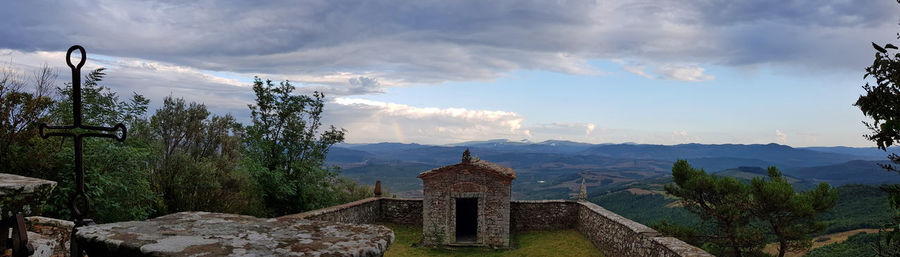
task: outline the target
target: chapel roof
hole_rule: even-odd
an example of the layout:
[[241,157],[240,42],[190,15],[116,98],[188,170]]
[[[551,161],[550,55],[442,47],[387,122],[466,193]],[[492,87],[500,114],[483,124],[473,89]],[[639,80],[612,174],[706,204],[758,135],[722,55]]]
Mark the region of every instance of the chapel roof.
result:
[[464,169],[469,169],[475,171],[482,171],[487,172],[507,178],[511,179],[515,179],[516,175],[513,169],[497,164],[475,158],[468,157],[469,151],[467,149],[463,156],[463,159],[460,163],[433,169],[421,173],[416,177],[423,178],[443,172]]

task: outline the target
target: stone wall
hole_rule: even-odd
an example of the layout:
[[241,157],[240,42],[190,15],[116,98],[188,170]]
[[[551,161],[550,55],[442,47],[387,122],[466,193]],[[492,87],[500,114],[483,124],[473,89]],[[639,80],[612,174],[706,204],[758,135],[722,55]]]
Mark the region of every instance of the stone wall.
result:
[[398,224],[411,225],[421,227],[423,215],[422,214],[423,203],[422,199],[409,199],[387,198],[381,198],[380,202],[381,208],[381,214],[378,220],[380,222]]
[[[632,256],[669,257],[692,256],[710,257],[713,256],[676,238],[665,237],[651,228],[623,217],[590,202],[563,200],[543,200],[541,201],[511,201],[510,206],[511,230],[516,232],[542,230],[575,229],[587,237],[594,245],[608,256]],[[377,222],[422,226],[422,199],[369,198],[351,203],[289,216],[317,220],[339,221],[353,223],[379,223]]]
[[297,214],[288,215],[283,217],[326,221],[330,221],[359,224],[384,223],[403,224],[407,225],[422,226],[422,199],[382,198],[375,198],[373,197],[360,200],[349,203]]
[[642,224],[632,221],[590,202],[578,201],[578,213],[575,228],[583,234],[608,256],[636,256],[659,257],[694,256],[714,256],[675,238],[667,237],[662,237],[660,233]]
[[578,215],[578,206],[574,201],[558,200],[543,200],[539,201],[511,201],[511,229],[516,232],[520,231],[543,230],[547,230],[570,229],[575,227]]
[[316,210],[283,216],[289,218],[297,218],[315,220],[349,223],[358,224],[368,224],[377,223],[380,218],[380,203],[379,198],[368,198],[344,204]]

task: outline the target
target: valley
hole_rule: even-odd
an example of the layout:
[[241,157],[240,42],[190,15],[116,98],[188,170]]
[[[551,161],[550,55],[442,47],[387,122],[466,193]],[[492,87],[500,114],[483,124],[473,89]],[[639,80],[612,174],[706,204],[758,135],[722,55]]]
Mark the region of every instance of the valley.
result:
[[[594,145],[564,141],[550,141],[538,143],[525,143],[502,140],[493,140],[442,146],[391,143],[369,144],[342,144],[334,146],[328,156],[328,164],[342,167],[342,174],[366,184],[381,180],[390,197],[417,198],[422,196],[422,182],[416,176],[423,171],[459,162],[461,153],[467,148],[480,158],[513,168],[518,175],[512,186],[513,199],[524,200],[555,199],[573,199],[583,178],[588,192],[588,200],[625,217],[652,227],[663,221],[694,226],[706,226],[699,218],[681,208],[676,200],[665,193],[664,186],[672,182],[671,171],[672,163],[678,159],[686,159],[694,166],[716,175],[733,177],[746,183],[754,178],[767,176],[766,167],[775,165],[798,190],[807,190],[824,181],[837,188],[839,196],[837,205],[819,218],[827,222],[827,229],[818,237],[831,239],[816,243],[816,247],[841,242],[856,231],[872,232],[890,220],[892,212],[888,205],[887,195],[877,187],[883,184],[900,183],[900,175],[886,171],[877,165],[888,163],[885,152],[874,148],[827,147],[794,148],[777,144],[757,145],[705,145],[695,144],[666,146],[662,145]],[[836,248],[857,247],[858,240],[850,240]],[[831,246],[810,253],[815,254],[830,251],[837,247]],[[839,241],[830,235],[845,235]]]

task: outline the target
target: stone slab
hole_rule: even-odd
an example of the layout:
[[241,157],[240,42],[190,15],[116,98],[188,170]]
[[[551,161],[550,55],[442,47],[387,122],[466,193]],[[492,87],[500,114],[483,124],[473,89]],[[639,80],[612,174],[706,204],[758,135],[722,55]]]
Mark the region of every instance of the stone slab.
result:
[[40,215],[42,207],[46,202],[57,183],[52,181],[16,175],[12,174],[0,173],[0,212],[1,218],[6,217],[11,217],[16,213],[20,212],[27,216]]
[[90,257],[101,256],[382,256],[394,239],[394,233],[385,226],[317,221],[288,217],[265,219],[242,215],[200,212],[181,212],[143,221],[121,222],[82,227],[78,229],[75,240],[84,247]]
[[72,221],[68,221],[38,216],[25,217],[28,233],[29,242],[34,247],[35,252],[31,257],[65,257],[69,255],[69,240],[74,223]]
[[53,181],[5,173],[0,173],[0,196],[18,193],[31,193],[38,192],[45,187],[54,187],[57,183]]

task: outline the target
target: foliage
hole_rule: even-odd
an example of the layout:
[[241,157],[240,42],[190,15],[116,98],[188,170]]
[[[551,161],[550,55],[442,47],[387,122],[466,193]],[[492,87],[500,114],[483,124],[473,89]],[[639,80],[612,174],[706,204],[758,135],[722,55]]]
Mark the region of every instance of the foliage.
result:
[[159,214],[187,211],[201,211],[255,214],[260,214],[254,205],[259,201],[255,182],[246,170],[237,168],[241,157],[241,136],[243,132],[242,126],[230,115],[220,116],[210,114],[205,105],[193,102],[186,104],[184,99],[169,97],[164,98],[163,105],[150,119],[149,129],[156,154],[152,161],[152,171],[151,176],[155,191],[160,193],[164,202],[160,209]]
[[[122,143],[107,139],[86,138],[84,148],[85,177],[86,191],[91,200],[93,213],[88,215],[98,222],[108,222],[145,219],[154,212],[154,203],[158,201],[158,196],[150,187],[148,167],[146,161],[150,153],[149,149],[141,145],[127,141]],[[83,107],[83,124],[95,126],[112,126],[121,121],[131,124],[136,122],[145,112],[148,101],[137,93],[128,101],[120,101],[116,93],[98,84],[105,74],[101,68],[93,71],[87,76],[82,86]],[[55,168],[44,170],[41,177],[59,182],[58,186],[45,210],[49,215],[66,219],[70,219],[69,200],[74,190],[73,142],[69,139],[54,138],[43,142],[51,145],[44,150],[56,152],[50,164]],[[50,115],[51,124],[69,124],[73,123],[71,93],[73,88],[69,85],[58,89],[61,97],[55,104]]]
[[635,195],[624,190],[589,198],[590,201],[634,221],[644,224],[654,224],[665,221],[684,225],[697,226],[701,223],[700,219],[695,215],[682,208],[672,205],[675,201],[660,194]]
[[[229,115],[213,115],[200,103],[187,103],[181,98],[167,97],[151,117],[145,117],[150,100],[136,93],[126,100],[120,100],[118,94],[99,84],[106,74],[103,67],[90,72],[85,78],[81,89],[83,125],[111,127],[121,122],[129,129],[124,143],[108,139],[84,138],[85,187],[91,204],[91,212],[86,215],[100,223],[130,220],[137,220],[178,211],[206,211],[264,215],[277,215],[347,202],[371,196],[371,188],[359,185],[355,181],[337,176],[337,167],[324,167],[324,158],[330,146],[343,140],[344,132],[333,127],[323,130],[319,121],[324,107],[324,96],[318,93],[308,96],[292,94],[293,86],[286,82],[277,87],[268,82],[264,86],[258,78],[254,87],[258,100],[251,108],[254,123],[246,128]],[[0,166],[14,173],[56,181],[58,185],[44,209],[45,216],[71,220],[69,205],[74,189],[73,139],[54,137],[44,139],[39,137],[38,128],[41,121],[55,126],[73,124],[72,84],[57,88],[58,98],[51,97],[51,87],[55,80],[55,73],[45,66],[29,81],[11,69],[0,69]],[[27,87],[33,87],[35,92],[26,92]]]
[[269,215],[280,215],[320,208],[337,203],[340,194],[348,192],[336,189],[338,167],[324,167],[325,156],[332,145],[343,141],[345,131],[332,126],[327,129],[320,128],[322,124],[320,120],[324,105],[324,95],[316,91],[312,96],[293,94],[295,87],[287,81],[274,85],[271,80],[263,81],[256,77],[253,87],[256,98],[256,105],[250,105],[252,124],[248,126],[244,140],[249,161],[245,163],[263,190],[263,197]]
[[[864,114],[873,120],[872,122],[863,122],[873,134],[863,135],[869,140],[875,142],[879,148],[886,151],[888,147],[896,143],[900,143],[900,113],[896,112],[900,109],[900,53],[897,46],[892,44],[878,45],[873,42],[872,45],[875,50],[875,58],[872,64],[866,68],[864,79],[870,78],[875,80],[874,86],[868,82],[862,87],[867,93],[860,96],[855,104]],[[877,242],[878,255],[883,256],[900,255],[900,215],[898,211],[891,223],[885,226],[886,230],[882,232],[884,239]],[[900,185],[886,185],[881,188],[889,194],[889,202],[893,209],[900,209]],[[893,153],[888,156],[894,165],[881,165],[885,169],[895,172],[900,172],[895,165],[900,164],[900,155]],[[895,50],[893,54],[889,53],[889,49]]]
[[30,81],[34,92],[26,92],[29,82],[20,74],[10,68],[0,68],[0,167],[6,167],[14,172],[35,176],[40,169],[40,165],[35,165],[30,156],[37,155],[29,140],[38,134],[38,124],[44,121],[53,103],[50,93],[50,85],[57,75],[47,66],[43,66],[33,77]]
[[838,200],[835,207],[821,215],[820,219],[829,225],[824,233],[833,233],[863,228],[877,228],[882,226],[890,220],[893,212],[888,204],[887,197],[887,193],[881,190],[877,187],[865,185],[845,185],[837,188],[838,196]]
[[808,235],[823,232],[827,224],[816,220],[817,215],[834,207],[838,197],[837,192],[826,183],[821,183],[814,189],[800,193],[795,192],[793,187],[776,167],[768,167],[768,180],[759,177],[753,178],[749,189],[751,198],[749,210],[752,215],[770,229],[779,244],[779,257],[783,257],[786,252],[806,251],[812,244],[812,238]]
[[[640,223],[650,225],[659,231],[666,231],[665,226],[677,225],[695,229],[701,232],[705,229],[701,221],[697,216],[674,204],[675,200],[659,194],[636,195],[622,189],[605,194],[605,190],[589,194],[593,196],[589,200],[601,206],[622,216]],[[826,231],[815,235],[833,233],[865,228],[878,228],[890,220],[893,213],[887,201],[887,193],[874,186],[864,185],[845,185],[836,188],[838,198],[835,207],[819,215],[817,219],[827,224]],[[671,180],[665,181],[651,179],[646,181],[653,183],[670,183]],[[647,186],[640,183],[628,186],[639,188]],[[685,241],[690,241],[690,236],[684,236],[680,238]],[[695,245],[702,245],[701,241]]]
[[768,179],[754,178],[748,186],[731,177],[714,176],[693,168],[684,160],[678,160],[671,169],[674,183],[664,186],[667,193],[679,198],[679,202],[686,210],[699,216],[706,224],[692,227],[666,222],[655,225],[660,231],[680,237],[715,254],[732,256],[761,255],[760,251],[767,237],[774,237],[781,247],[779,257],[789,251],[809,248],[811,242],[810,235],[824,231],[826,224],[816,219],[818,215],[832,208],[837,200],[837,193],[829,185],[822,183],[815,189],[800,193],[795,192],[793,187],[775,167],[768,168]]
[[834,257],[857,256],[875,256],[876,252],[871,246],[881,238],[876,234],[860,233],[849,237],[848,240],[840,243],[827,245],[813,250],[804,255],[808,257]]
[[705,171],[692,168],[685,160],[679,160],[674,165],[672,169],[674,184],[666,185],[665,189],[667,193],[680,198],[679,201],[686,210],[697,215],[703,220],[712,224],[716,229],[704,236],[705,240],[716,246],[724,246],[720,248],[708,249],[715,254],[728,254],[741,257],[744,252],[759,252],[762,246],[763,238],[762,231],[757,228],[751,227],[752,216],[746,209],[750,203],[749,191],[745,185],[731,177],[721,177],[709,175]]
[[269,79],[264,83],[257,77],[253,87],[256,98],[256,105],[250,105],[252,121],[252,125],[247,128],[247,151],[270,171],[279,170],[290,176],[299,176],[307,169],[319,166],[323,163],[329,147],[334,144],[343,141],[345,132],[332,127],[317,135],[321,125],[320,120],[324,105],[324,95],[317,92],[312,97],[292,94],[295,87],[287,81],[282,82],[276,87]]

